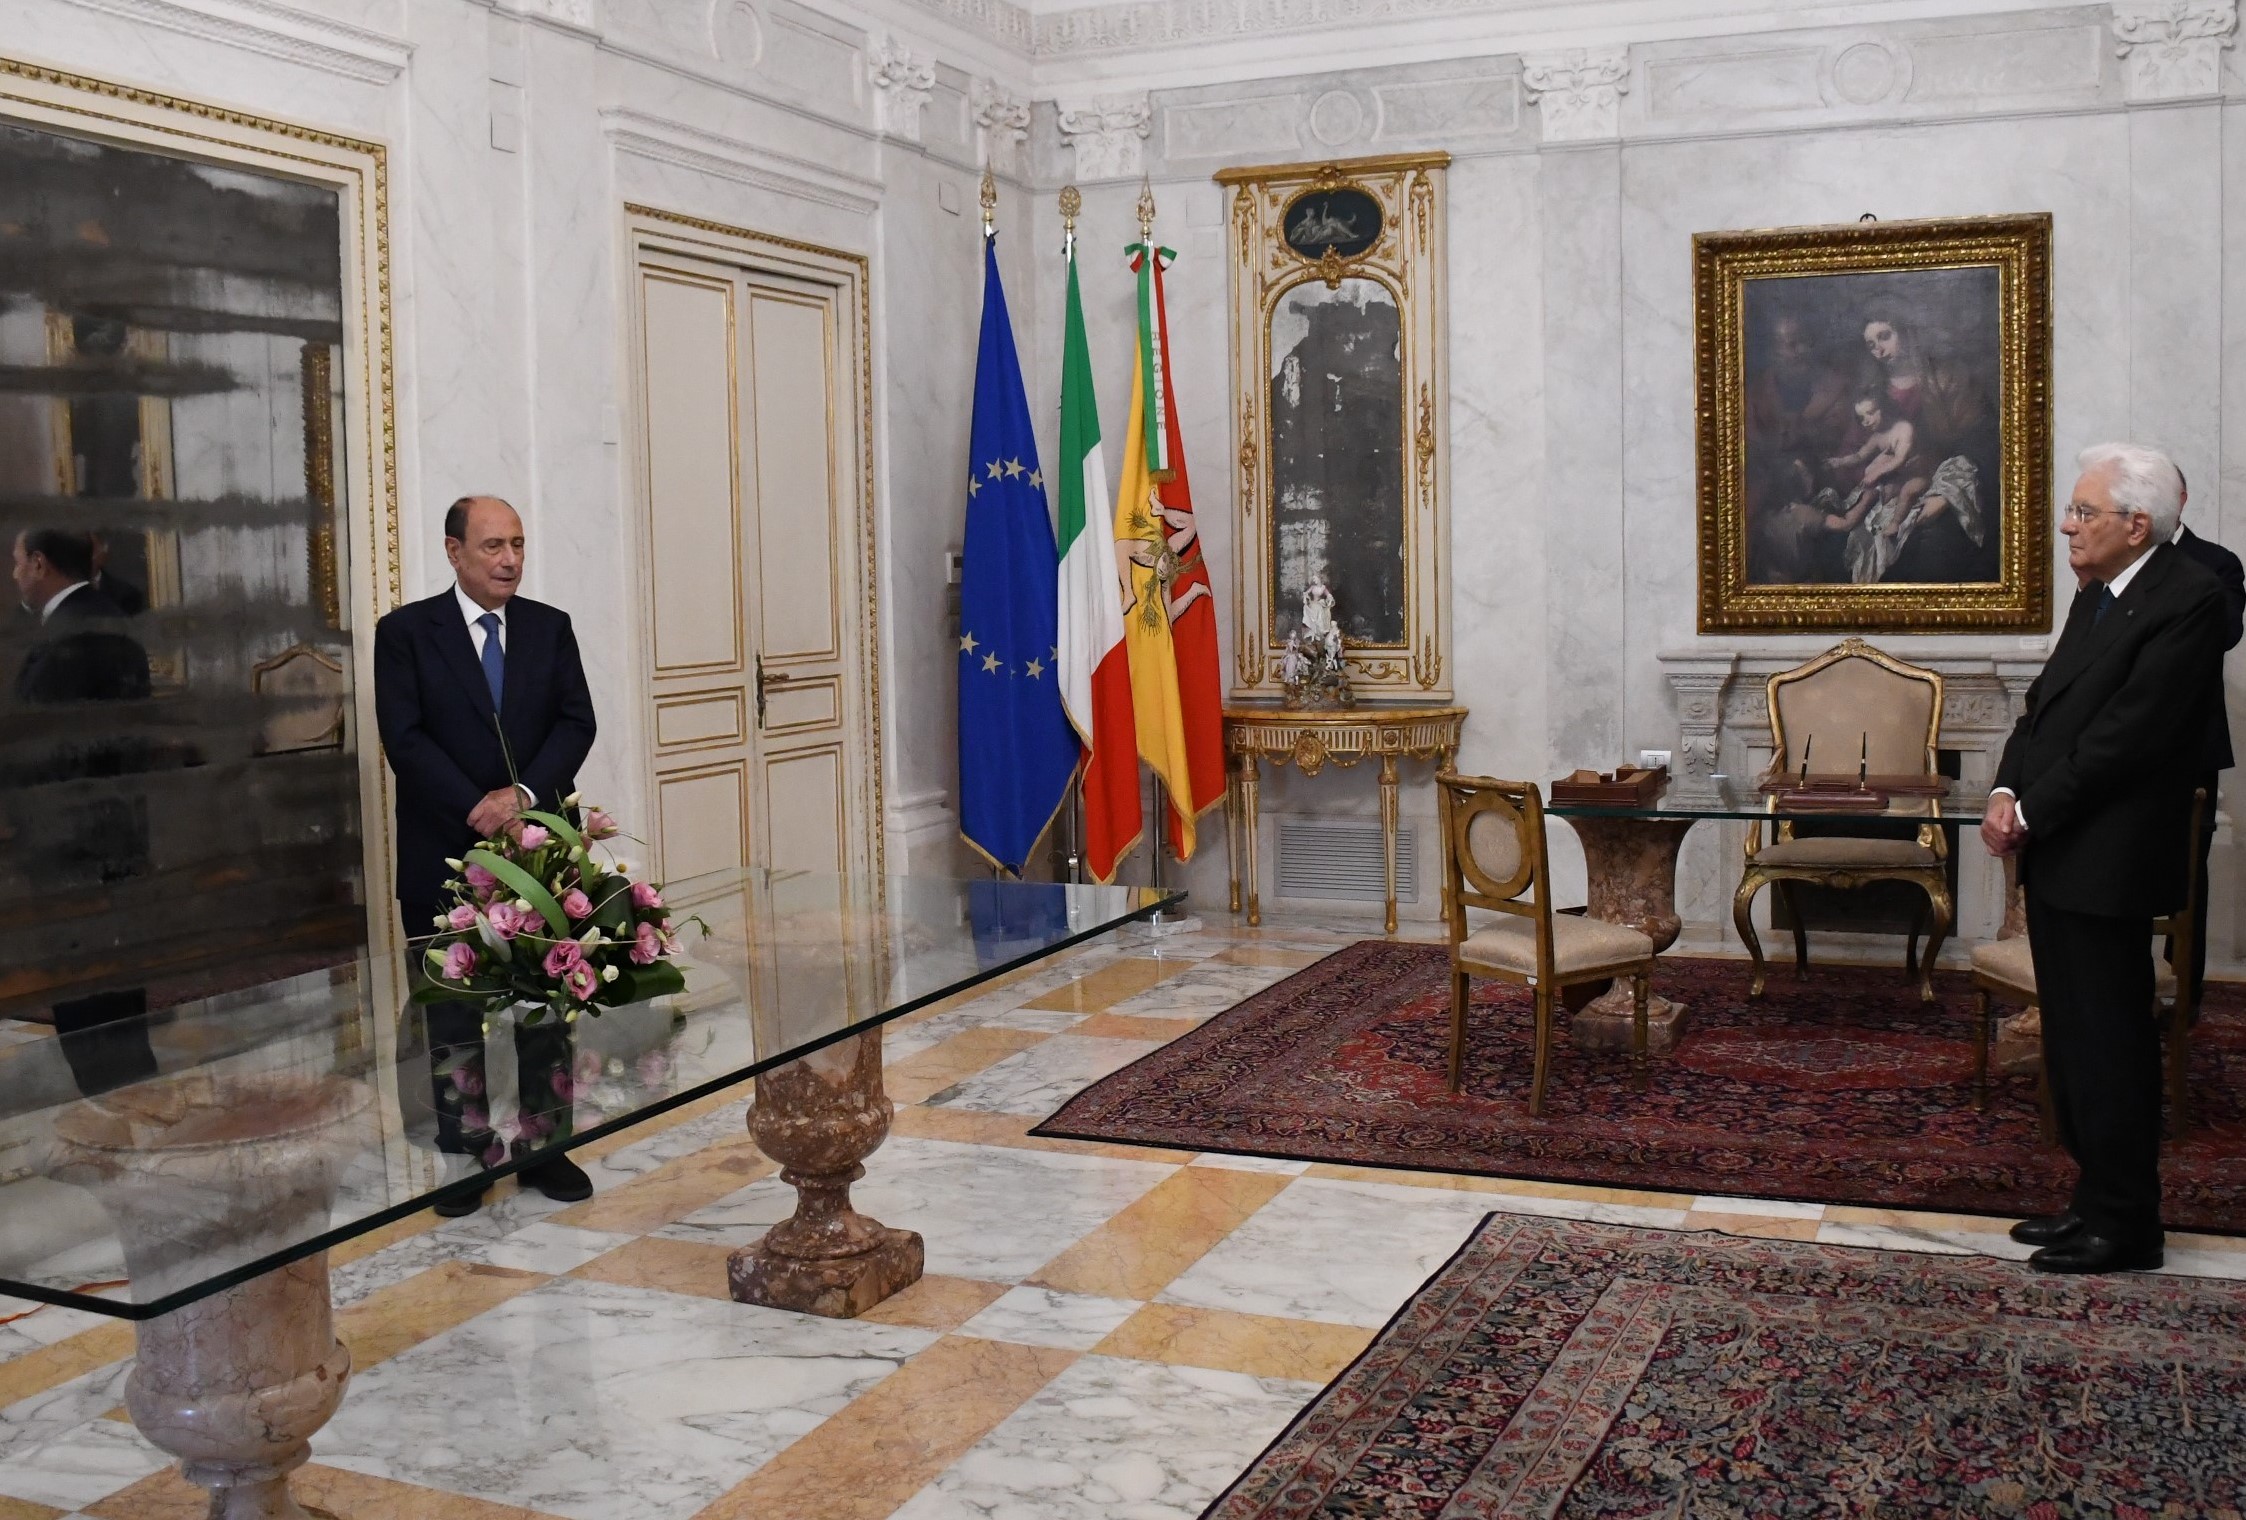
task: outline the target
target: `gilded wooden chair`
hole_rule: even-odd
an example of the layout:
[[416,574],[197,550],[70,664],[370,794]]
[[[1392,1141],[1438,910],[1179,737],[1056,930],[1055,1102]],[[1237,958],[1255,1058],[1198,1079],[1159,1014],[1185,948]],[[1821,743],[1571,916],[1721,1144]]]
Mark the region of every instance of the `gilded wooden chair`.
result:
[[[1582,916],[1554,913],[1550,902],[1548,856],[1540,790],[1534,783],[1502,781],[1444,771],[1437,776],[1452,980],[1452,1018],[1448,1077],[1453,1094],[1462,1088],[1471,979],[1478,977],[1528,986],[1534,998],[1534,1059],[1530,1104],[1532,1118],[1542,1115],[1556,1006],[1562,987],[1630,975],[1634,988],[1633,1067],[1643,1081],[1647,1038],[1648,978],[1656,952],[1651,938],[1635,929]],[[1466,912],[1471,906],[1499,913],[1497,921],[1470,933]]]
[[[2169,1004],[2166,1060],[2171,1134],[2180,1141],[2188,1129],[2188,1057],[2198,991],[2183,986],[2173,967],[2190,967],[2194,958],[2199,885],[2197,848],[2209,800],[2205,788],[2195,789],[2189,831],[2185,839],[2187,897],[2175,914],[2154,921],[2154,935],[2168,938],[2172,960],[2155,959],[2155,1019],[2163,1001]],[[1976,996],[1976,1107],[1986,1109],[1992,999],[2031,1005],[2039,1001],[2030,943],[2016,901],[1998,940],[1974,946],[1972,964]],[[2045,1114],[2045,1139],[2052,1138],[2048,1084],[2038,1077]],[[2016,872],[2007,860],[2007,886],[2013,886]]]
[[[1936,769],[1943,686],[1939,673],[1905,663],[1853,637],[1805,664],[1770,676],[1765,694],[1774,749],[1773,772],[1797,776],[1806,756],[1808,777],[1857,776],[1860,766],[1874,775],[1932,775]],[[1849,890],[1887,879],[1909,883],[1925,891],[1931,916],[1925,954],[1920,958],[1915,922],[1906,949],[1906,974],[1919,976],[1923,1000],[1933,1001],[1932,971],[1955,914],[1947,877],[1947,837],[1937,822],[1922,823],[1913,839],[1796,836],[1792,821],[1780,821],[1767,842],[1762,822],[1749,825],[1742,878],[1734,898],[1734,921],[1754,963],[1750,998],[1764,995],[1767,968],[1752,918],[1753,899],[1765,886],[1776,885],[1792,911],[1797,973],[1808,966],[1807,933],[1790,888],[1797,882]]]

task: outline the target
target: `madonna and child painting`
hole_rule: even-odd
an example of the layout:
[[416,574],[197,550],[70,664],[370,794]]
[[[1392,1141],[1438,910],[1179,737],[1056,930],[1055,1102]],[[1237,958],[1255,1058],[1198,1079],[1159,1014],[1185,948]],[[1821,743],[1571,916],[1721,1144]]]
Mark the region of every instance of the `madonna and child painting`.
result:
[[2047,621],[2049,601],[2049,218],[2026,216],[1703,235],[1695,240],[1699,369],[1701,629],[1874,629],[2033,628]]

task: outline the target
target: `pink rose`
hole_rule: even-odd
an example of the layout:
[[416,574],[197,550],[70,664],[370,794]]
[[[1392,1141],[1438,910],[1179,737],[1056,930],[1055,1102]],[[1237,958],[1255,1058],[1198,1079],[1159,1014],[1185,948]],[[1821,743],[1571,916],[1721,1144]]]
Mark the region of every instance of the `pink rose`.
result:
[[484,915],[486,923],[495,937],[503,941],[512,939],[522,928],[521,916],[511,903],[501,902],[490,905]]
[[660,1050],[651,1050],[642,1055],[636,1064],[636,1074],[641,1084],[650,1087],[657,1086],[664,1082],[670,1073],[670,1060],[667,1054]]
[[574,1063],[574,1078],[579,1085],[589,1085],[599,1079],[605,1066],[601,1055],[591,1051],[580,1051]]
[[668,956],[679,954],[680,943],[674,931],[666,924],[659,931],[659,939],[663,955]]
[[452,908],[447,918],[448,927],[455,931],[465,931],[473,927],[477,916],[474,906],[467,903],[461,903]]
[[517,841],[523,850],[535,850],[546,844],[550,837],[549,831],[542,826],[534,823],[526,823],[521,826]]
[[631,961],[638,965],[648,965],[660,958],[662,951],[660,933],[653,924],[643,922],[637,926],[635,941],[629,953]]
[[464,942],[455,942],[449,946],[445,954],[442,971],[444,980],[456,982],[462,980],[475,970],[479,958],[473,947]]
[[464,867],[463,878],[470,887],[476,891],[488,893],[497,883],[497,878],[485,868],[480,865],[471,862]]
[[560,897],[560,906],[565,915],[574,920],[583,920],[593,913],[593,903],[581,889],[573,888]]
[[455,1089],[465,1098],[480,1095],[484,1090],[484,1080],[481,1071],[472,1063],[464,1063],[452,1072],[451,1081]]
[[574,939],[563,939],[551,947],[544,959],[543,968],[547,975],[560,979],[566,978],[569,973],[583,965],[582,946]]
[[664,905],[663,900],[654,884],[642,881],[633,884],[631,889],[632,901],[635,907],[641,909],[661,909]]
[[565,1102],[574,1101],[576,1084],[569,1072],[557,1070],[550,1075],[550,1087],[555,1096]]
[[581,962],[568,970],[563,979],[565,987],[580,1001],[589,1003],[600,986],[598,975],[592,967]]
[[480,1132],[489,1129],[489,1114],[481,1105],[465,1104],[460,1115],[460,1123],[463,1129],[470,1132]]
[[613,817],[600,809],[592,808],[584,812],[582,831],[588,839],[603,840],[620,834],[620,828]]
[[481,1160],[486,1167],[494,1167],[500,1164],[506,1159],[507,1153],[506,1145],[502,1140],[495,1138],[482,1153]]

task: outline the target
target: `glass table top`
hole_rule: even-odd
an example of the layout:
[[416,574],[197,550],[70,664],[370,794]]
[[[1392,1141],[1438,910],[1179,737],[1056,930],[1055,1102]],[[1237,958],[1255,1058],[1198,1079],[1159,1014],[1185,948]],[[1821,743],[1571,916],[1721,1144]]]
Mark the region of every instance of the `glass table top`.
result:
[[[536,1072],[540,1101],[524,1105],[516,1041],[494,1023],[479,1092],[482,1156],[439,1150],[427,1013],[407,1001],[408,956],[367,957],[62,1037],[25,1038],[0,1047],[0,1293],[138,1320],[155,1316],[661,1113],[958,993],[1181,900],[1177,890],[900,877],[859,884],[832,874],[733,871],[667,884],[663,893],[681,930],[685,989],[568,1025],[574,1046]],[[142,1078],[151,1051],[159,1074]]]
[[1978,826],[1987,807],[1986,792],[1961,790],[1953,780],[1950,791],[1941,795],[1892,792],[1880,808],[1801,805],[1733,782],[1712,794],[1679,794],[1675,787],[1647,805],[1545,801],[1544,812],[1562,818],[1671,820],[1888,821]]

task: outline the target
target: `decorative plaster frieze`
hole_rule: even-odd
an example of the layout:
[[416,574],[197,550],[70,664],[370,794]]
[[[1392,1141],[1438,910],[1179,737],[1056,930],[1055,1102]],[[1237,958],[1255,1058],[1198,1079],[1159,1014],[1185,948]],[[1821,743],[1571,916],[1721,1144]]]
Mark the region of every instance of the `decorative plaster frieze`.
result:
[[268,0],[73,0],[83,8],[367,83],[387,84],[403,72],[414,48],[410,42]]
[[935,87],[934,61],[916,55],[893,38],[887,38],[868,55],[868,71],[876,90],[876,126],[885,135],[919,143],[922,137],[922,114]]
[[2235,44],[2238,21],[2236,0],[2114,0],[2112,24],[2118,54],[2125,62],[2129,98],[2134,101],[2183,99],[2219,95],[2221,88],[2221,52]]
[[826,164],[785,154],[671,120],[620,107],[602,112],[603,132],[617,151],[868,217],[878,209],[884,186],[877,180],[854,175]]
[[1540,111],[1545,142],[1602,140],[1619,137],[1619,97],[1629,90],[1627,49],[1578,49],[1551,54],[1524,55],[1522,62],[1524,86]]
[[1077,181],[1138,177],[1145,166],[1144,146],[1152,125],[1151,95],[1143,93],[1099,96],[1083,103],[1058,102],[1057,122],[1060,132],[1074,150]]
[[1030,103],[1007,92],[994,81],[978,77],[971,82],[970,103],[981,156],[995,171],[1009,173],[1020,172],[1031,119]]
[[519,15],[528,20],[548,22],[568,28],[586,32],[598,32],[598,19],[594,0],[495,0],[494,8],[503,13]]

